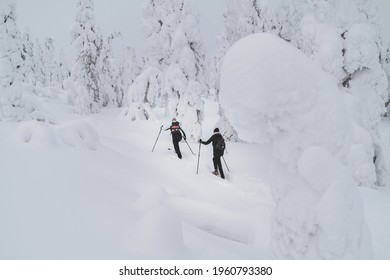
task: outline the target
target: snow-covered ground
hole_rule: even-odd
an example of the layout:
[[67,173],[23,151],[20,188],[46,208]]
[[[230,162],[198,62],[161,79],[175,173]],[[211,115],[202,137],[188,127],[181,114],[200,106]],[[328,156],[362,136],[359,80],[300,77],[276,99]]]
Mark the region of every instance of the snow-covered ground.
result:
[[[70,106],[58,100],[42,100],[44,106],[56,115],[57,125],[33,121],[18,123],[0,122],[0,259],[268,259],[272,258],[270,247],[272,213],[275,207],[270,190],[269,168],[272,157],[269,146],[256,144],[228,143],[225,159],[231,172],[226,171],[227,181],[212,175],[212,146],[201,146],[199,174],[196,174],[199,144],[194,142],[189,143],[196,156],[191,153],[185,142],[180,143],[183,159],[178,159],[173,150],[169,131],[162,131],[154,152],[151,151],[161,125],[169,127],[170,119],[165,119],[157,112],[158,121],[131,121],[120,119],[120,109],[105,109],[99,114],[82,116],[73,114]],[[360,188],[364,203],[365,217],[371,231],[375,259],[390,259],[390,187],[378,189]],[[218,104],[206,100],[202,139],[208,139],[217,120]],[[383,132],[389,131],[390,123],[383,123]],[[390,136],[385,133],[386,143],[390,146]]]

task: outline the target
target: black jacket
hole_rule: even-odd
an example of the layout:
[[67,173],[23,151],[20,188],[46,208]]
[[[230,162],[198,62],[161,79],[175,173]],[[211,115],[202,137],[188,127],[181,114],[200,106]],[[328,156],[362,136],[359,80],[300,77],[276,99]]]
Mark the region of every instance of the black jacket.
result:
[[224,138],[223,137],[219,132],[215,132],[210,138],[210,139],[205,142],[206,141],[201,141],[202,144],[207,145],[211,143],[212,143],[214,154],[217,150],[215,148],[216,143],[217,143],[220,138]]

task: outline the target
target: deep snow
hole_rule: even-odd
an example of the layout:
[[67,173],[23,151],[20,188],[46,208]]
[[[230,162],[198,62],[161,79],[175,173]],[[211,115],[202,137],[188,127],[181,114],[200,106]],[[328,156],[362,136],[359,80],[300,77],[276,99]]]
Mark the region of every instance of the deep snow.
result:
[[[225,181],[211,174],[212,168],[212,155],[211,146],[201,146],[200,169],[196,176],[197,155],[192,155],[184,142],[180,144],[184,159],[179,160],[173,152],[169,131],[162,132],[154,152],[151,151],[161,125],[168,127],[170,120],[162,118],[162,112],[155,112],[160,121],[130,121],[120,118],[120,109],[105,109],[100,114],[83,116],[73,114],[70,107],[59,99],[54,100],[42,99],[43,104],[50,112],[56,112],[58,124],[54,125],[35,121],[16,123],[0,122],[0,218],[1,222],[0,241],[0,259],[269,259],[273,258],[270,252],[270,220],[275,206],[271,196],[268,171],[271,159],[271,152],[268,145],[233,143],[228,144],[225,159],[230,169]],[[379,189],[358,188],[364,200],[365,216],[371,232],[374,246],[374,257],[378,259],[390,259],[390,231],[389,206],[390,192],[388,187]],[[205,110],[204,139],[210,136],[217,117],[218,104],[206,100]],[[198,154],[198,143],[190,142],[192,149]],[[383,123],[383,132],[390,129],[389,123]],[[80,134],[80,127],[89,131],[87,135]]]

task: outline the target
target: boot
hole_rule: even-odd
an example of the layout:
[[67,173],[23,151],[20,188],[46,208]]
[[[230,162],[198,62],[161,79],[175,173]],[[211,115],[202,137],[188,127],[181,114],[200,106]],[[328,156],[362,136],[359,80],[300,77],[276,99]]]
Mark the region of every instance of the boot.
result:
[[216,170],[211,173],[217,176],[219,175],[218,170]]

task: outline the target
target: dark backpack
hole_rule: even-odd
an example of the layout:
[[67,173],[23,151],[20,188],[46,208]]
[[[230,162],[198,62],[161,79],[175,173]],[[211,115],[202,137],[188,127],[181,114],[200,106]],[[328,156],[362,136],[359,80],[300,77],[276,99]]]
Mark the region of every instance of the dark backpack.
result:
[[179,122],[173,122],[170,128],[174,141],[179,142],[182,140],[182,135],[180,131],[180,127]]
[[215,148],[216,150],[221,151],[223,152],[225,149],[226,145],[223,137],[222,136],[221,134],[220,137],[218,137],[216,141]]

